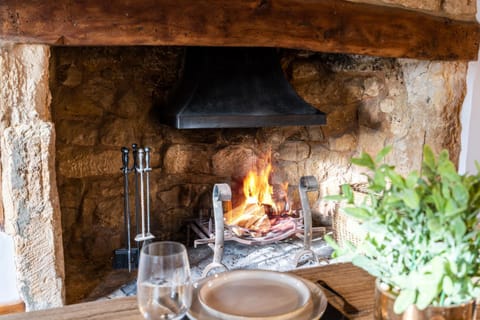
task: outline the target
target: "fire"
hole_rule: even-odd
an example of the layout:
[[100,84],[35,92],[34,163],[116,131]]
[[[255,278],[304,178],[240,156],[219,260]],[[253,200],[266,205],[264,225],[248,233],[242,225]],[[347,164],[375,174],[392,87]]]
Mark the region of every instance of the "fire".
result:
[[271,164],[268,164],[267,167],[258,174],[253,171],[249,171],[249,172],[243,183],[243,191],[246,199],[244,203],[249,204],[270,205],[276,212],[277,209],[272,197],[273,193],[273,187],[269,183],[269,178],[272,168]]
[[243,192],[246,200],[240,205],[233,209],[228,211],[224,216],[226,225],[240,227],[233,230],[241,236],[246,229],[254,236],[259,236],[264,234],[271,230],[279,215],[288,213],[289,209],[287,196],[288,183],[279,184],[277,193],[274,191],[274,187],[269,183],[269,179],[272,172],[272,166],[269,160],[265,167],[260,171],[250,170],[243,181]]

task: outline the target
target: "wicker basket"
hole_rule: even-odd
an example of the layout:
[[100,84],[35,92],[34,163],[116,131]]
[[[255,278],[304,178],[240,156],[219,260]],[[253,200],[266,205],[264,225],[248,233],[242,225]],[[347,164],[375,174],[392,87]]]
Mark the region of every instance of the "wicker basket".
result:
[[[342,205],[337,205],[332,221],[332,226],[334,233],[334,238],[338,244],[342,247],[349,242],[355,245],[359,244],[361,240],[365,237],[365,232],[362,228],[358,220],[347,215],[341,210]],[[364,199],[366,195],[366,184],[352,184],[351,186],[354,193],[354,198],[356,203],[361,203]]]
[[339,209],[333,217],[333,224],[334,238],[340,247],[344,247],[349,242],[355,245],[359,244],[365,233],[361,228],[360,223],[355,219],[345,214]]

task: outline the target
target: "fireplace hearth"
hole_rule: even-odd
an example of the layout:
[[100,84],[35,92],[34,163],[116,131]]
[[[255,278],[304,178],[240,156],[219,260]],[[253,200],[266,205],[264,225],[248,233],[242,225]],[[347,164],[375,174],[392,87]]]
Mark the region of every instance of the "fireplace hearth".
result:
[[[257,246],[249,246],[233,241],[226,242],[224,248],[223,263],[228,270],[250,269],[254,269],[278,271],[289,271],[294,269],[297,254],[303,249],[303,240],[292,238],[288,238],[278,242]],[[91,291],[88,297],[85,298],[86,301],[117,298],[127,296],[131,296],[136,294],[136,281],[126,278],[120,271],[113,271],[105,277],[105,281],[101,283]],[[188,252],[191,269],[192,277],[194,281],[200,280],[203,276],[204,271],[211,263],[214,253],[208,246],[200,246],[196,248],[189,247]],[[311,260],[305,260],[304,263],[296,268],[306,268],[321,265],[325,265],[329,263],[332,250],[323,240],[320,233],[315,235],[312,244],[312,249],[318,257],[318,263]],[[223,270],[219,269],[215,272],[220,272]]]

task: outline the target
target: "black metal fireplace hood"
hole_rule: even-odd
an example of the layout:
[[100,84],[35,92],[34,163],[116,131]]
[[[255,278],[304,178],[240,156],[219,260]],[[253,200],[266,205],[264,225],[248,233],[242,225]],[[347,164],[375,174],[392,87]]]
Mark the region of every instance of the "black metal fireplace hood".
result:
[[284,126],[311,125],[321,125],[327,123],[325,114],[307,103],[301,98],[297,94],[284,76],[276,49],[272,48],[188,47],[186,52],[182,78],[177,89],[169,100],[166,106],[162,107],[160,118],[160,122],[182,129],[207,128],[238,128]]

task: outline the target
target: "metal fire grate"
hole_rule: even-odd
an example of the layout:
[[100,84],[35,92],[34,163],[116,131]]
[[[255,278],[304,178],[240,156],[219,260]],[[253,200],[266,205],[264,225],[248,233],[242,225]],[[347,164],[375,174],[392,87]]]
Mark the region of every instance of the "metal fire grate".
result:
[[[293,217],[279,222],[282,224],[289,224],[273,230],[261,237],[255,237],[251,235],[247,229],[225,225],[224,221],[223,202],[230,201],[232,196],[231,190],[229,184],[215,184],[213,188],[212,198],[213,204],[213,220],[211,216],[197,219],[190,224],[190,228],[199,238],[193,241],[195,246],[207,244],[214,252],[213,260],[204,270],[202,276],[205,277],[213,270],[219,268],[229,270],[222,262],[225,241],[234,241],[246,245],[265,245],[280,241],[294,236],[303,239],[303,249],[295,256],[296,266],[307,257],[314,262],[318,262],[318,257],[311,248],[313,231],[321,231],[325,233],[326,229],[322,227],[313,228],[311,211],[307,196],[307,192],[318,191],[318,183],[315,177],[311,176],[305,176],[300,179],[299,188],[300,198],[302,209],[298,218]],[[242,236],[238,236],[236,232],[238,229],[242,229]]]

